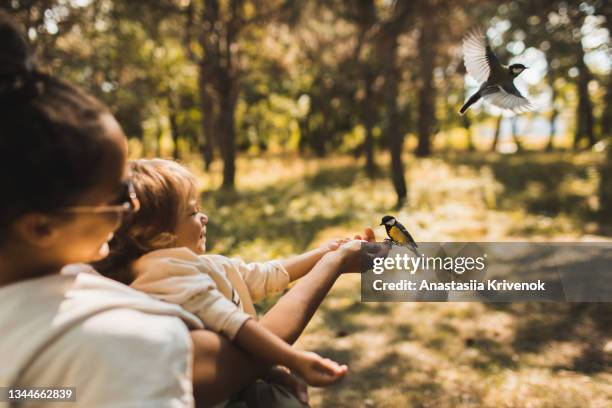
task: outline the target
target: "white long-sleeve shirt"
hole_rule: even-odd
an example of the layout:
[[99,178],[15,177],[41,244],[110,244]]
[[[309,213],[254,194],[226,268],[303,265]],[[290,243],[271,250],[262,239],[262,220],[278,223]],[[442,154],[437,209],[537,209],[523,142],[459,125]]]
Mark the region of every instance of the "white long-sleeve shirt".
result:
[[236,258],[229,258],[219,255],[198,255],[186,248],[173,248],[153,251],[143,256],[134,263],[133,268],[136,278],[131,286],[159,299],[180,305],[186,310],[199,317],[206,328],[225,335],[232,340],[244,322],[256,314],[253,302],[261,299],[268,295],[280,292],[288,286],[290,279],[287,272],[280,262],[274,261],[259,263],[246,263]]
[[[0,287],[0,387],[76,387],[76,402],[51,402],[33,401],[22,403],[21,407],[98,407],[102,408],[159,407],[188,408],[194,405],[192,389],[192,344],[188,329],[202,328],[199,319],[177,306],[159,301],[119,283],[89,272],[90,268],[84,265],[72,269],[71,273],[59,274],[24,281]],[[8,407],[7,403],[0,402],[0,408]]]

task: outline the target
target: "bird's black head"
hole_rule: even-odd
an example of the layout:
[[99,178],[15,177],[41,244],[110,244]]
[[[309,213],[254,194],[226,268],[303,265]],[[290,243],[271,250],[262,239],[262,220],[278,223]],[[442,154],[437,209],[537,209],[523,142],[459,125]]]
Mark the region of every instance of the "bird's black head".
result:
[[389,215],[385,215],[382,219],[380,225],[387,225],[391,226],[395,224],[396,222],[396,221],[395,217]]
[[508,67],[510,74],[514,77],[516,77],[522,73],[527,67],[522,64],[513,64]]

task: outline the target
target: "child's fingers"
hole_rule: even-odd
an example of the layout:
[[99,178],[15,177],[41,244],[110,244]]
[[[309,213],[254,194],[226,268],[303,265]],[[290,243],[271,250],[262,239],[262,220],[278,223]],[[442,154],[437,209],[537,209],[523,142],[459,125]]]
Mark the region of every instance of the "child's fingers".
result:
[[337,382],[344,377],[345,371],[341,371],[337,373],[330,371],[317,369],[316,371],[310,374],[309,378],[308,383],[313,386],[325,386],[333,384]]
[[343,376],[346,372],[347,368],[346,365],[342,366],[336,362],[326,358],[323,358],[317,361],[316,367],[318,371],[322,373],[330,376],[334,378],[339,378]]
[[375,235],[373,229],[369,226],[364,229],[364,239],[367,241],[371,242],[375,242]]

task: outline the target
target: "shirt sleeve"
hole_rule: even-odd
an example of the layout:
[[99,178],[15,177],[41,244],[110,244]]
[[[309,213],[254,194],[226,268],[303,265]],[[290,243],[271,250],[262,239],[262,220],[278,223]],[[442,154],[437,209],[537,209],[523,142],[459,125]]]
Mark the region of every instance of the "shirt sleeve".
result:
[[182,303],[182,307],[200,318],[205,327],[222,334],[233,340],[239,330],[246,321],[252,317],[248,314],[244,312],[235,304],[226,298],[222,293],[217,290],[213,280],[208,276],[202,273],[201,278],[193,285],[198,285],[200,289],[194,296]]
[[127,309],[113,309],[91,317],[64,334],[41,352],[28,371],[32,378],[28,381],[28,373],[22,379],[24,385],[33,380],[37,386],[75,387],[76,401],[65,406],[112,408],[152,407],[188,408],[194,406],[192,383],[192,345],[188,330],[179,318],[149,314]]
[[206,328],[222,334],[233,340],[240,328],[251,316],[243,311],[219,291],[214,280],[206,273],[201,270],[196,257],[195,261],[175,259],[168,259],[149,264],[148,268],[153,272],[142,275],[130,285],[135,289],[140,290],[158,299],[180,305],[184,309],[196,315],[202,322]]
[[283,290],[288,286],[290,279],[288,272],[278,260],[258,263],[246,263],[238,258],[232,258],[230,261],[233,267],[237,268],[249,290],[249,291],[254,302],[262,299],[267,296],[277,293]]

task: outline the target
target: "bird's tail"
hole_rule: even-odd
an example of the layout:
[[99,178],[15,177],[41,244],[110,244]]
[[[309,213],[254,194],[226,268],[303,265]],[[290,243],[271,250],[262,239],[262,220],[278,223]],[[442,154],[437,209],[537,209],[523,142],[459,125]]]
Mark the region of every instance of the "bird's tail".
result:
[[463,115],[468,108],[475,103],[481,98],[481,94],[479,90],[469,98],[462,107],[459,112],[459,113]]

